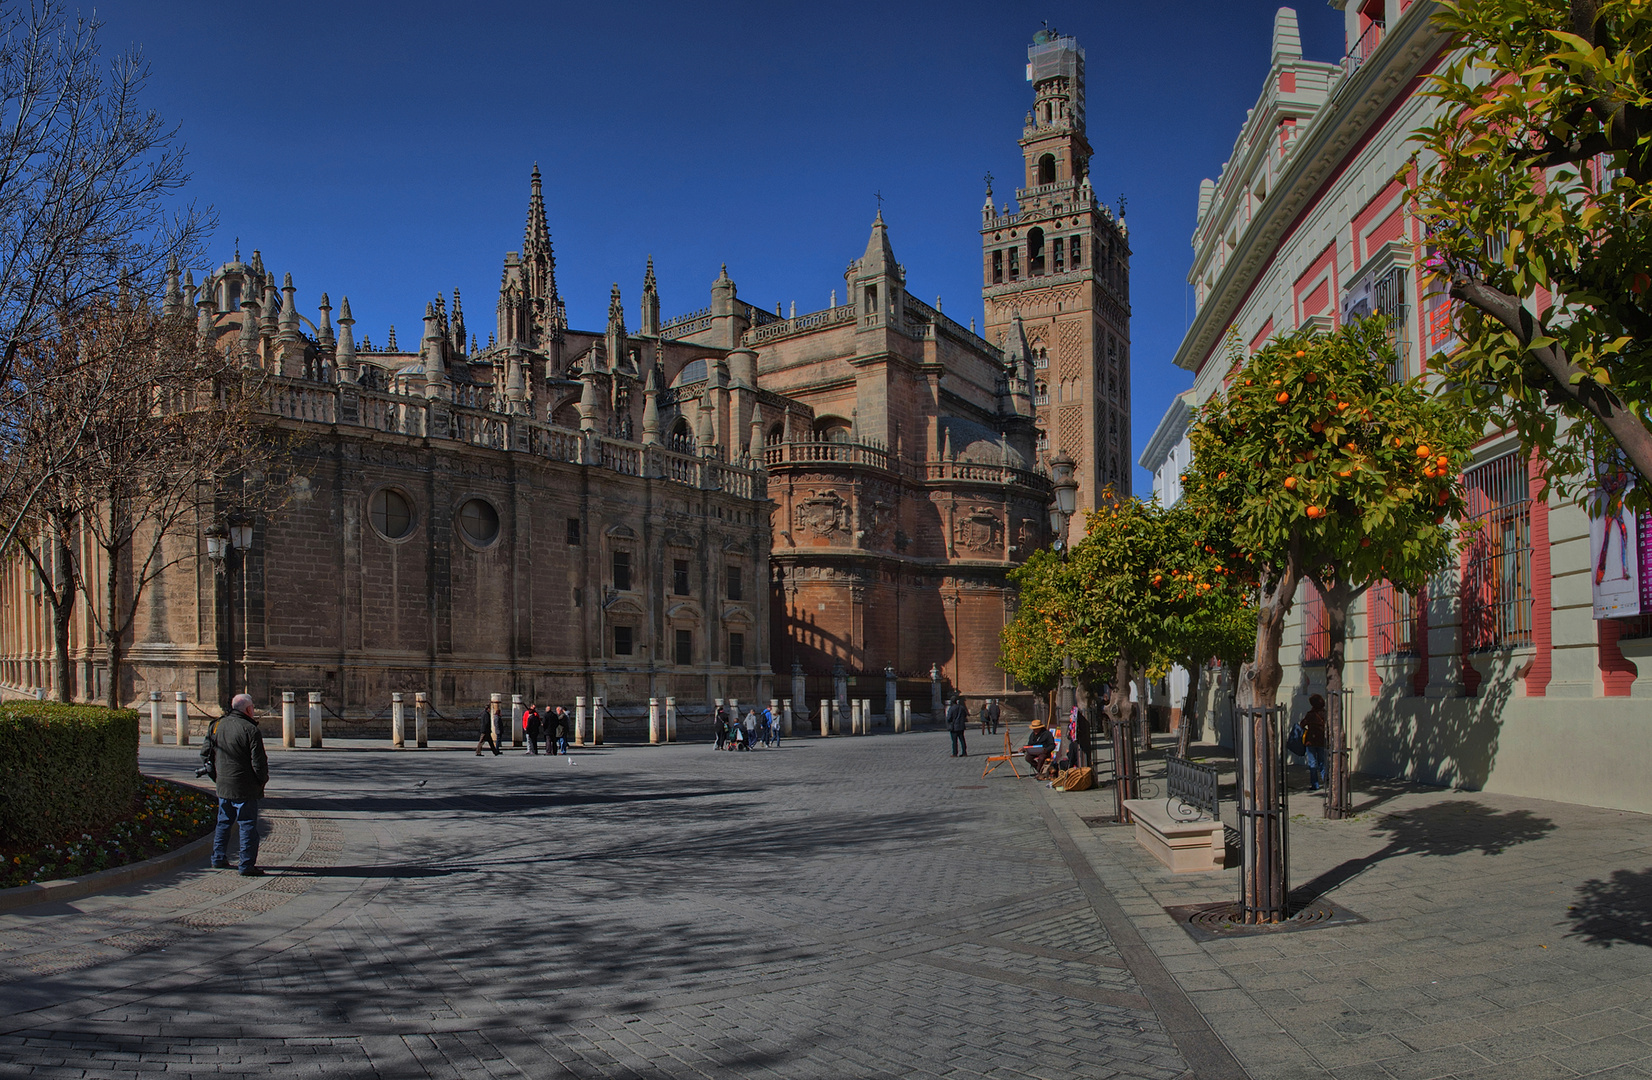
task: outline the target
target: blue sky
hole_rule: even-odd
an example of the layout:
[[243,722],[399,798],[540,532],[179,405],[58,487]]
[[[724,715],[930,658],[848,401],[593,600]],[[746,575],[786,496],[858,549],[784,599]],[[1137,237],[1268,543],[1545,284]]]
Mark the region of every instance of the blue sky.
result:
[[[616,280],[634,325],[645,257],[654,256],[665,317],[705,306],[722,262],[750,303],[820,309],[864,246],[878,193],[912,292],[963,322],[980,317],[979,209],[988,170],[1003,203],[1021,174],[1017,137],[1032,94],[1022,75],[1027,43],[1046,20],[1085,46],[1093,185],[1109,204],[1125,195],[1132,244],[1133,436],[1137,455],[1169,402],[1190,380],[1170,363],[1190,313],[1186,278],[1199,179],[1218,174],[1268,68],[1274,4],[1256,3],[970,2],[706,3],[290,3],[253,7],[196,0],[133,0],[100,7],[106,51],[139,42],[154,67],[147,103],[181,126],[194,176],[191,195],[217,209],[213,263],[259,248],[272,270],[292,273],[306,311],[322,291],[350,298],[358,331],[380,345],[391,323],[405,346],[431,296],[461,288],[469,327],[487,339],[504,252],[520,247],[531,164],[542,168],[560,287],[575,327],[601,328]],[[1342,54],[1341,14],[1316,0],[1299,8],[1305,54],[1328,61]]]

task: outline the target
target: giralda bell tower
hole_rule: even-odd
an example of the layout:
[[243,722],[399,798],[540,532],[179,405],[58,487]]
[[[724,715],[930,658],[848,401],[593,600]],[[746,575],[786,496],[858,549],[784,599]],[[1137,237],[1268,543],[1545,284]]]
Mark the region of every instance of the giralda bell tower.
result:
[[1097,202],[1090,175],[1092,151],[1085,134],[1084,51],[1074,38],[1047,29],[1034,35],[1025,72],[1035,94],[1020,140],[1024,158],[1024,185],[1017,188],[1015,209],[994,206],[990,179],[982,214],[984,329],[987,340],[1008,347],[1011,335],[1023,334],[1035,368],[1035,411],[1051,457],[1063,451],[1075,460],[1079,508],[1094,508],[1106,488],[1121,496],[1131,491],[1129,344],[1129,249],[1121,196],[1117,214]]

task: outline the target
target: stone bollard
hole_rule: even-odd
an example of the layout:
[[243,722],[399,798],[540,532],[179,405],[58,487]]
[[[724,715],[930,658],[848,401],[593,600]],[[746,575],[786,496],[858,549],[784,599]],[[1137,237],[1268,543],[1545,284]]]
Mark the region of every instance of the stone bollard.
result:
[[429,705],[427,692],[415,692],[415,736],[416,746],[420,748],[428,748],[428,719]]
[[862,699],[861,704],[863,729],[861,734],[870,735],[873,725],[873,715],[871,707],[871,699]]
[[490,695],[489,716],[490,727],[495,750],[499,745],[500,739],[501,707],[502,693],[493,693]]
[[152,744],[159,745],[163,743],[162,728],[162,695],[160,691],[149,691],[150,711],[150,739]]
[[[781,717],[780,703],[778,699],[770,699],[769,700],[769,714],[779,720]],[[765,730],[762,735],[767,740],[770,736],[770,732],[765,722]],[[774,730],[775,734],[780,731],[778,725]]]
[[576,696],[576,702],[573,744],[583,746],[586,742],[585,734],[587,717],[587,704],[585,696]]
[[666,741],[673,743],[677,741],[677,708],[675,696],[667,696],[666,701],[665,723]]
[[188,694],[184,691],[176,691],[174,695],[175,703],[175,723],[176,741],[179,746],[189,745]]
[[592,740],[594,745],[603,745],[603,715],[604,699],[599,696],[592,696]]
[[652,696],[649,700],[649,740],[651,744],[657,745],[663,741],[662,722],[659,699]]
[[785,698],[783,702],[781,714],[781,736],[788,739],[792,737],[794,720],[793,711],[793,698]]
[[321,748],[323,743],[322,695],[319,691],[311,691],[308,696],[309,712],[309,740],[311,748]]
[[853,699],[850,703],[851,716],[850,723],[850,734],[855,735],[864,735],[862,708],[860,699]]
[[522,694],[512,694],[512,746],[517,749],[524,745],[524,732],[522,721],[525,710]]
[[402,692],[394,692],[390,695],[392,700],[391,711],[391,739],[393,747],[400,748],[405,747],[405,709]]
[[831,733],[830,727],[831,703],[830,699],[822,699],[819,703],[819,736],[828,737]]
[[843,722],[842,711],[839,699],[834,697],[830,704],[830,730],[832,736],[841,736],[843,729]]
[[900,730],[895,726],[897,718],[897,695],[898,689],[895,668],[889,664],[885,666],[885,721],[894,732]]
[[900,708],[902,716],[903,731],[908,732],[913,731],[911,699],[905,699],[900,702]]
[[291,691],[284,691],[282,695],[282,744],[284,748],[292,748],[296,746],[296,693]]

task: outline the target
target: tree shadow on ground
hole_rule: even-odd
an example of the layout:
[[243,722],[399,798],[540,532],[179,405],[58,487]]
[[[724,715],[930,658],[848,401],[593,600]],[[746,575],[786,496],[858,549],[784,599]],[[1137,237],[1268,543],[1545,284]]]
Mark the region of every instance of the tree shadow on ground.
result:
[[1387,844],[1369,855],[1345,861],[1292,890],[1293,904],[1306,904],[1329,894],[1385,860],[1406,856],[1449,857],[1475,853],[1497,855],[1516,845],[1540,839],[1557,828],[1553,821],[1525,810],[1497,811],[1475,801],[1453,801],[1387,815],[1375,826],[1378,833],[1387,833]]
[[1566,936],[1580,939],[1586,944],[1609,948],[1618,943],[1652,947],[1652,869],[1640,871],[1616,870],[1607,880],[1593,879],[1579,886],[1577,902],[1568,909],[1567,916],[1573,924]]

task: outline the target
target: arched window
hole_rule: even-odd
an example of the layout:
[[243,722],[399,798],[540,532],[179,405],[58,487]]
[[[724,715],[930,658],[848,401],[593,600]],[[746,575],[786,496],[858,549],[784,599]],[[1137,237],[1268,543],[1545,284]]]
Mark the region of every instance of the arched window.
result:
[[1056,157],[1052,154],[1044,154],[1039,158],[1037,166],[1037,184],[1042,185],[1051,184],[1056,181]]
[[672,426],[668,439],[668,449],[681,453],[693,453],[695,442],[692,430],[686,418],[679,417]]
[[1042,228],[1035,227],[1029,230],[1027,239],[1029,272],[1032,276],[1038,276],[1045,273],[1045,237]]
[[844,418],[828,416],[817,419],[814,426],[814,434],[816,441],[837,442],[849,442],[851,434],[850,424]]

